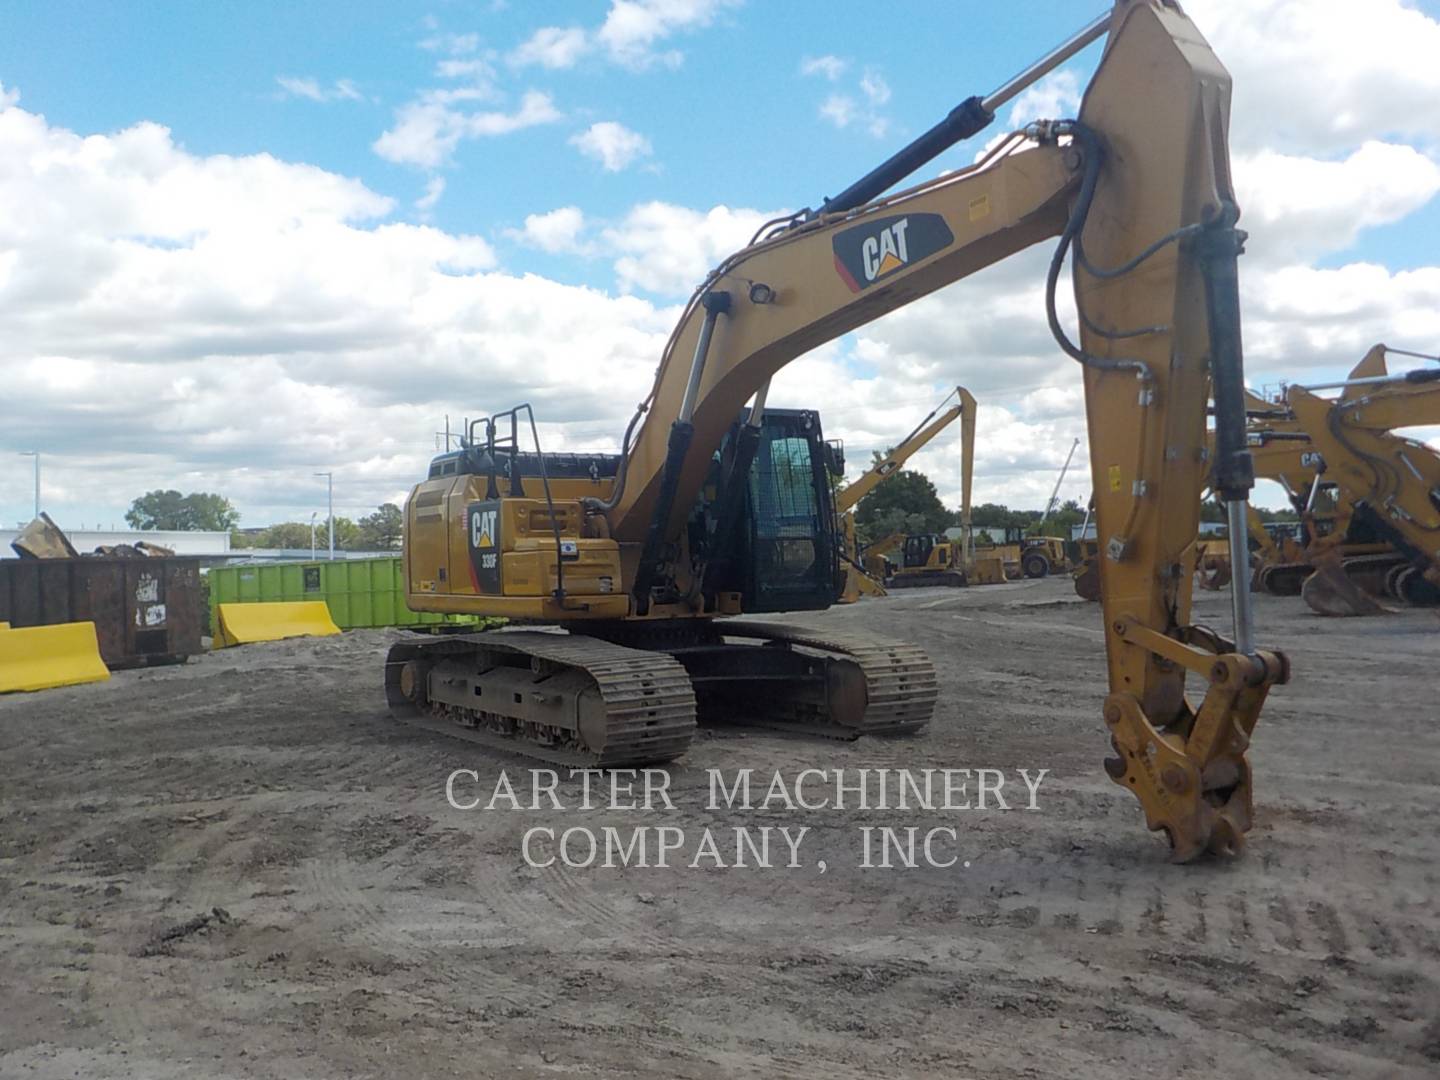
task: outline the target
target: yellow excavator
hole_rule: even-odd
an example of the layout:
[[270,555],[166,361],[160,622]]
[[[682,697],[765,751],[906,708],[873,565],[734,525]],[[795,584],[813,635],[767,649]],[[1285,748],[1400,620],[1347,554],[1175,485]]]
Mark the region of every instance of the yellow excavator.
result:
[[[1227,150],[1231,78],[1174,0],[1119,0],[1112,9],[991,94],[967,99],[932,129],[835,197],[764,225],[751,243],[715,267],[686,306],[662,356],[654,384],[612,456],[543,454],[528,404],[470,424],[463,449],[438,458],[406,503],[404,561],[408,603],[413,610],[497,615],[567,631],[515,630],[395,644],[386,662],[386,693],[396,717],[427,728],[571,766],[626,766],[673,759],[687,748],[699,714],[839,735],[915,731],[930,720],[938,693],[933,665],[918,647],[873,636],[727,616],[827,608],[841,591],[834,516],[818,415],[765,407],[771,377],[797,356],[1046,239],[1056,241],[1043,288],[1046,317],[1058,345],[1083,372],[1097,519],[1104,549],[1101,583],[1109,688],[1102,710],[1115,755],[1104,764],[1113,781],[1138,798],[1150,828],[1165,833],[1178,860],[1236,849],[1252,823],[1252,786],[1247,750],[1268,690],[1289,676],[1283,655],[1256,646],[1249,590],[1232,589],[1233,640],[1190,622],[1191,578],[1179,568],[1197,533],[1207,399],[1214,393],[1219,434],[1214,476],[1241,548],[1252,473],[1246,444],[1237,260],[1243,248]],[[947,148],[982,131],[1005,103],[1100,37],[1105,48],[1075,120],[1040,121],[998,138],[975,164],[887,195],[893,186]],[[1068,255],[1079,317],[1078,341],[1061,324],[1057,295]],[[1201,700],[1186,698],[1187,677],[1198,683]]]
[[[1271,402],[1247,389],[1244,393],[1247,419],[1247,438],[1256,477],[1279,483],[1294,506],[1302,508],[1315,477],[1320,454],[1284,407]],[[1310,570],[1303,562],[1303,543],[1274,538],[1253,506],[1247,511],[1246,532],[1253,550],[1239,572],[1250,574],[1252,587],[1279,595],[1296,595]],[[1229,557],[1228,543],[1201,537],[1197,542],[1196,567],[1198,585],[1216,591],[1229,583],[1235,571]],[[1207,454],[1213,457],[1216,450],[1214,431],[1208,433]],[[1209,497],[1209,476],[1202,499]]]
[[854,602],[862,595],[884,595],[883,575],[873,576],[865,569],[856,536],[855,509],[862,499],[902,468],[905,462],[957,419],[961,420],[963,492],[962,497],[962,519],[968,523],[976,402],[973,396],[964,387],[956,387],[921,423],[859,478],[835,494],[835,511],[841,518],[842,553],[841,559],[845,580],[839,600],[842,604]]
[[1351,557],[1365,557],[1390,551],[1387,544],[1361,540],[1360,531],[1353,528],[1349,509],[1342,504],[1322,513],[1316,509],[1316,497],[1326,486],[1322,477],[1324,464],[1322,454],[1286,409],[1255,399],[1261,406],[1250,410],[1248,436],[1257,477],[1278,482],[1303,520],[1290,534],[1273,534],[1252,507],[1248,523],[1252,551],[1250,564],[1252,587],[1275,596],[1300,596],[1304,582],[1315,572],[1306,549],[1322,536],[1343,543],[1342,554]]
[[[1440,367],[1419,368],[1402,374],[1389,374],[1386,354],[1419,355],[1381,345],[1373,347],[1345,380],[1337,383],[1288,387],[1285,401],[1295,421],[1318,450],[1323,481],[1334,487],[1341,516],[1349,516],[1349,528],[1314,538],[1306,553],[1316,572],[1306,580],[1301,593],[1309,606],[1321,614],[1344,615],[1369,614],[1383,610],[1373,596],[1387,594],[1412,604],[1440,604],[1440,452],[1425,443],[1396,434],[1395,429],[1440,423]],[[1393,550],[1358,556],[1341,546],[1358,527]],[[1339,398],[1323,398],[1318,391],[1340,389]]]
[[[1286,406],[1265,401],[1246,392],[1252,403],[1247,431],[1257,478],[1273,480],[1283,488],[1302,521],[1290,526],[1268,526],[1252,506],[1249,515],[1251,588],[1277,596],[1304,595],[1312,608],[1326,614],[1365,613],[1379,610],[1365,594],[1385,591],[1394,598],[1402,598],[1392,590],[1397,578],[1412,565],[1366,521],[1353,515],[1354,501],[1365,496],[1351,483],[1349,500],[1326,470],[1325,457]],[[1220,541],[1201,540],[1197,554],[1197,580],[1202,588],[1219,589],[1229,582],[1232,573],[1228,555]],[[1334,506],[1321,510],[1317,497],[1324,492],[1332,493]],[[1413,590],[1413,602],[1421,602],[1421,590]]]

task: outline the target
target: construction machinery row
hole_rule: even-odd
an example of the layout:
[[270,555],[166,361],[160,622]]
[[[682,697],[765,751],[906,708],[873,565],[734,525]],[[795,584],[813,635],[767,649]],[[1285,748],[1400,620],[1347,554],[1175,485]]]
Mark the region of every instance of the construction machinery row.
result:
[[[1440,367],[1428,366],[1392,375],[1388,369],[1387,354],[1434,359],[1381,344],[1374,346],[1343,381],[1288,388],[1273,401],[1247,392],[1247,431],[1257,476],[1279,483],[1294,508],[1299,523],[1288,529],[1268,529],[1252,511],[1246,526],[1252,549],[1247,570],[1255,588],[1277,595],[1301,595],[1312,610],[1329,615],[1379,614],[1385,600],[1418,605],[1440,604],[1440,452],[1428,444],[1401,434],[1401,429],[1440,424]],[[1202,583],[1218,589],[1234,574],[1220,553],[1201,551],[1198,560]]]

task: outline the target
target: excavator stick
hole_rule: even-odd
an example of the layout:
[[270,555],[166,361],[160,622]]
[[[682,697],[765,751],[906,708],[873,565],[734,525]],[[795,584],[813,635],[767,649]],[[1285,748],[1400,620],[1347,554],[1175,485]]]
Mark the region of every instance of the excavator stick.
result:
[[[1177,861],[1238,849],[1251,820],[1249,740],[1270,687],[1289,677],[1283,655],[1256,647],[1248,575],[1232,580],[1233,642],[1190,623],[1200,492],[1207,476],[1226,509],[1231,567],[1248,561],[1246,521],[1254,471],[1247,443],[1237,261],[1245,246],[1227,158],[1230,77],[1177,5],[1139,1],[1116,3],[1104,59],[1084,96],[1076,142],[1089,164],[1046,286],[1051,329],[1064,351],[1084,367],[1102,596],[1111,689],[1103,714],[1119,754],[1105,765],[1112,779],[1138,797],[1150,828],[1166,833]],[[1081,330],[1078,345],[1065,336],[1053,303],[1054,284],[1069,247]],[[1204,407],[1214,400],[1216,452],[1207,460]],[[1207,684],[1198,708],[1186,698],[1186,675]],[[1141,163],[1144,147],[1159,142],[1170,152]]]

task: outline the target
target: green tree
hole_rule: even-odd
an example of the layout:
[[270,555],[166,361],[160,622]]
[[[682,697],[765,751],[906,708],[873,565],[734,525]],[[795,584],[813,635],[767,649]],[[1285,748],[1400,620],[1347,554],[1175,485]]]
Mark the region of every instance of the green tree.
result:
[[[1013,511],[1003,504],[985,503],[972,507],[972,524],[976,529],[983,528],[995,529],[1003,535],[1003,530],[1009,528],[1025,528],[1038,521],[1039,516],[1038,512],[1028,511]],[[955,512],[953,524],[960,525],[960,514]]]
[[[282,522],[269,527],[254,536],[236,538],[237,546],[308,551],[311,545],[311,526],[309,522]],[[369,549],[359,525],[348,518],[337,516],[335,520],[335,546],[337,550],[364,550]],[[317,554],[328,551],[329,538],[328,519],[317,521],[314,528],[314,537]]]
[[193,492],[182,496],[179,491],[155,489],[135,499],[124,518],[132,528],[142,530],[229,531],[239,522],[240,516],[228,499],[218,494],[202,492]]
[[[365,550],[367,546],[363,538],[360,527],[351,519],[338,515],[335,519],[335,546],[337,550]],[[322,521],[319,526],[318,536],[322,538],[322,542],[328,543],[327,521]]]
[[368,550],[393,550],[399,548],[403,530],[403,514],[400,507],[392,503],[386,503],[377,508],[376,512],[361,518],[358,524],[364,548]]
[[860,501],[856,509],[857,534],[862,543],[871,543],[897,531],[916,533],[939,533],[951,524],[951,515],[941,503],[933,483],[922,473],[902,469],[895,473]]
[[[309,523],[291,522],[274,524],[255,537],[251,542],[254,547],[269,549],[309,549],[311,541],[311,529]],[[318,548],[324,549],[327,542],[326,534],[320,524],[315,533]]]

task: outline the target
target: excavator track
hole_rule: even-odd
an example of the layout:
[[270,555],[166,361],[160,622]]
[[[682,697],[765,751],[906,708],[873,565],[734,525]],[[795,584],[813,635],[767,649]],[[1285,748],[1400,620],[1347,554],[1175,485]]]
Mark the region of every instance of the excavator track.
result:
[[400,642],[391,647],[385,666],[385,691],[393,717],[408,724],[491,747],[575,768],[623,768],[671,761],[686,752],[696,726],[696,700],[686,669],[666,654],[639,650],[580,635],[522,631],[453,636],[439,641]]
[[785,719],[761,718],[766,726],[852,740],[863,735],[913,733],[925,727],[932,717],[938,696],[938,683],[933,663],[922,649],[903,642],[869,636],[817,631],[787,624],[745,621],[727,622],[723,628],[725,636],[759,639],[771,646],[807,648],[856,665],[863,679],[863,687],[857,686],[852,692],[864,695],[863,711],[858,716],[819,712]]

